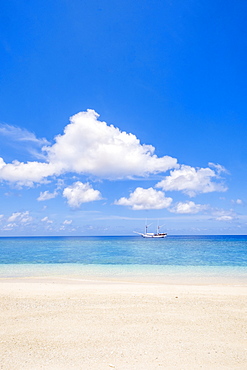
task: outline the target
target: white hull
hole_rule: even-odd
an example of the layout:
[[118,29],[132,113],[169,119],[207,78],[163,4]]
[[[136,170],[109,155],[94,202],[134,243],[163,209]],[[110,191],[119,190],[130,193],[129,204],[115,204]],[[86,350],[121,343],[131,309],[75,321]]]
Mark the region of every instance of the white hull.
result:
[[157,232],[155,233],[151,233],[147,232],[148,227],[146,224],[145,231],[144,233],[140,233],[135,231],[133,232],[136,233],[140,235],[144,238],[165,238],[167,235],[167,233],[165,233],[159,232],[160,228],[160,226],[157,227]]
[[144,238],[164,238],[168,235],[166,234],[153,234],[155,235],[147,234],[139,234]]

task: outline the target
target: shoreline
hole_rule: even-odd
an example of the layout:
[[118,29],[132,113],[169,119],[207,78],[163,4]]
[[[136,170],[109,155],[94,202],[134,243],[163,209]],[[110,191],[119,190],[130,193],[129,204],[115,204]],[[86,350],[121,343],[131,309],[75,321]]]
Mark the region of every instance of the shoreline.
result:
[[24,277],[0,277],[0,286],[5,283],[16,284],[20,283],[27,284],[53,284],[76,285],[100,285],[104,284],[109,285],[149,285],[165,287],[169,286],[194,287],[217,287],[215,288],[234,287],[247,288],[247,279],[233,279],[226,277],[221,279],[208,277],[194,278],[185,278],[177,277],[169,278],[165,277],[159,278],[155,277],[151,278],[139,277],[134,279],[129,277],[121,278],[115,278],[91,276],[84,277],[74,276],[28,276]]
[[231,283],[223,284],[200,284],[193,283],[169,284],[169,282],[113,280],[92,276],[88,278],[68,276],[0,278],[0,302],[2,315],[0,317],[1,369],[60,369],[64,370],[70,368],[100,370],[115,368],[120,370],[187,369],[195,368],[234,369],[244,369],[247,363],[246,338],[247,317],[246,313],[247,301],[246,279],[237,285]]
[[65,281],[74,281],[74,283],[87,282],[110,282],[115,283],[119,282],[134,283],[146,283],[176,285],[247,285],[247,267],[239,266],[188,266],[156,265],[91,265],[75,264],[0,264],[0,281],[15,279],[39,279],[43,280],[62,279]]

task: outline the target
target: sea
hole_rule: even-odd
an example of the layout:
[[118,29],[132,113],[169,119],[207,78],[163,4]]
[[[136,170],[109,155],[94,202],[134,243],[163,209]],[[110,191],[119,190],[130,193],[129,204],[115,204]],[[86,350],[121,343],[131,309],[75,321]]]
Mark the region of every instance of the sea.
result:
[[124,279],[145,281],[151,279],[155,281],[167,280],[172,281],[177,279],[181,281],[185,280],[193,282],[195,278],[202,282],[206,279],[212,278],[216,281],[223,282],[229,279],[236,282],[247,281],[247,236],[238,235],[232,236],[168,236],[163,239],[146,239],[139,236],[108,236],[86,237],[0,237],[0,278],[26,277],[69,276],[86,279],[88,277],[103,278],[119,280]]

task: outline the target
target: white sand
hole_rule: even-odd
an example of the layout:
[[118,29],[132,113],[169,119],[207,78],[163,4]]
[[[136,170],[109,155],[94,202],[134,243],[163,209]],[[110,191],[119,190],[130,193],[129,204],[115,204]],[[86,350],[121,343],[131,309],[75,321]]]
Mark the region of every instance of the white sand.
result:
[[247,288],[245,284],[233,285],[178,285],[134,282],[136,283],[97,281],[86,281],[54,277],[35,279],[0,279],[0,369],[14,370],[18,369],[84,369],[88,370],[121,369],[127,370],[142,369],[247,369]]

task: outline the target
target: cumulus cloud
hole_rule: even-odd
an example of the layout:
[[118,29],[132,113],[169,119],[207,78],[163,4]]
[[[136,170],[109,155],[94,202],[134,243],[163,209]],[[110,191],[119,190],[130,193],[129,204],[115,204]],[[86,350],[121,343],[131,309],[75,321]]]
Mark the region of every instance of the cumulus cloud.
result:
[[116,201],[115,202],[116,205],[128,206],[132,208],[133,210],[158,209],[168,208],[171,204],[172,202],[172,198],[166,197],[165,198],[165,194],[161,191],[158,191],[152,188],[153,187],[146,189],[140,187],[136,188],[134,192],[130,194],[129,198],[127,198],[123,197]]
[[236,202],[236,204],[243,204],[243,201],[241,199],[237,199]]
[[8,222],[13,223],[13,222],[17,222],[22,224],[26,224],[30,223],[33,219],[30,215],[29,211],[24,211],[26,212],[16,212],[14,213],[8,218]]
[[18,225],[14,223],[10,223],[6,225],[3,227],[3,230],[8,231],[10,231],[17,227]]
[[21,214],[20,212],[16,212],[14,213],[8,218],[8,222],[12,222],[16,220]]
[[62,223],[65,225],[69,225],[72,224],[72,220],[66,220]]
[[207,193],[217,191],[223,192],[227,190],[226,186],[220,182],[219,169],[221,173],[223,171],[223,167],[219,165],[216,165],[214,170],[210,168],[196,168],[186,165],[181,165],[179,169],[175,169],[171,171],[169,176],[167,176],[155,186],[158,188],[161,188],[165,191],[181,191],[191,197],[195,196],[198,193]]
[[198,213],[207,209],[209,207],[206,205],[196,204],[192,201],[187,201],[185,202],[179,202],[173,207],[169,209],[170,212],[180,214],[194,214]]
[[18,161],[14,161],[11,163],[6,164],[1,157],[0,159],[0,180],[6,180],[4,181],[15,182],[19,184],[17,185],[24,186],[33,186],[34,182],[40,183],[45,181],[46,178],[55,174],[56,173],[55,168],[52,164],[48,163],[38,162],[37,161],[24,163]]
[[71,117],[70,122],[65,128],[63,135],[58,135],[53,146],[44,148],[48,154],[49,162],[62,170],[60,171],[91,174],[106,178],[119,178],[135,176],[144,176],[151,173],[164,172],[172,168],[176,167],[177,159],[167,156],[159,158],[154,154],[154,147],[150,145],[142,145],[135,135],[121,131],[118,128],[98,120],[99,115],[93,110],[87,110],[87,112],[81,112]]
[[53,222],[53,220],[51,220],[47,217],[49,216],[45,216],[45,217],[41,219],[41,222],[48,223],[48,224],[52,224]]
[[70,172],[80,174],[93,175],[107,179],[128,178],[164,172],[170,169],[177,167],[177,160],[169,156],[158,157],[154,154],[155,148],[150,145],[141,144],[139,139],[135,135],[122,131],[118,128],[98,120],[99,116],[94,110],[88,110],[85,112],[81,112],[71,117],[70,122],[65,128],[63,134],[55,137],[55,144],[43,146],[42,150],[46,158],[46,162],[29,162],[25,163],[17,161],[10,163],[6,163],[0,157],[0,180],[4,180],[30,186],[34,183],[39,183],[51,176],[58,176],[62,174]]
[[218,221],[231,221],[235,218],[233,216],[229,215],[222,215],[218,217],[215,219]]
[[40,192],[40,194],[38,198],[36,199],[39,201],[44,201],[49,200],[54,198],[59,194],[55,191],[52,193],[51,193],[48,191],[43,191],[45,192]]
[[89,183],[83,183],[79,181],[78,181],[64,189],[63,194],[63,198],[64,196],[67,200],[69,206],[76,208],[80,207],[81,204],[84,203],[90,202],[102,199],[100,192],[98,190],[94,190]]
[[213,213],[214,219],[218,221],[232,221],[237,218],[235,212],[231,209],[229,210],[214,210]]
[[240,199],[235,199],[237,200],[232,200],[230,201],[234,204],[240,205],[243,205],[244,202]]

